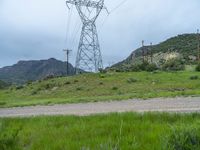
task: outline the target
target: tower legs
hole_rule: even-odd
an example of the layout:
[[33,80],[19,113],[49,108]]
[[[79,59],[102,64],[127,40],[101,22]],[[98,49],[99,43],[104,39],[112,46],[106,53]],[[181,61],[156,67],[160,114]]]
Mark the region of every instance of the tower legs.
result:
[[102,58],[100,49],[98,37],[97,33],[96,26],[93,21],[89,22],[83,22],[82,30],[78,48],[78,51],[76,61],[76,74],[78,74],[84,71],[89,72],[98,72],[100,68],[101,70],[103,67]]

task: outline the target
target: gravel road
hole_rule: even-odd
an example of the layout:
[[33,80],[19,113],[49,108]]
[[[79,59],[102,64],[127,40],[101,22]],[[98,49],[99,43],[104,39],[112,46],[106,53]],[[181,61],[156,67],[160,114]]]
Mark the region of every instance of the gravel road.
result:
[[48,106],[36,106],[26,107],[6,108],[0,108],[0,117],[27,117],[31,116],[48,115],[73,115],[82,116],[102,113],[121,112],[170,112],[183,113],[200,112],[200,97],[189,97],[185,98],[161,98],[146,100],[136,100],[138,99],[131,100],[121,101],[101,102],[91,103],[69,104],[58,105]]

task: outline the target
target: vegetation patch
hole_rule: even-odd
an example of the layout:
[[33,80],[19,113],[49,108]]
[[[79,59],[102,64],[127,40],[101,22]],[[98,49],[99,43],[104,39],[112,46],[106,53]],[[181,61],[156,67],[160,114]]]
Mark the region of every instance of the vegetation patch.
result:
[[199,76],[191,76],[190,79],[193,80],[198,80],[199,78]]
[[171,59],[167,61],[165,61],[167,62],[163,64],[162,69],[165,71],[180,71],[185,69],[185,65],[184,64],[181,60],[177,59]]
[[93,149],[98,150],[102,149],[111,150],[115,149],[130,150],[134,149],[139,150],[199,150],[200,148],[199,114],[176,114],[154,113],[146,113],[142,114],[130,113],[112,113],[114,114],[97,115],[81,117],[71,116],[47,116],[24,118],[0,118],[0,150],[10,150],[29,149],[33,150],[58,149],[66,150],[89,149]]
[[115,86],[111,88],[113,89],[111,90],[118,90],[119,88]]
[[[0,90],[0,102],[6,102],[6,104],[0,106],[1,107],[25,106],[36,105],[45,105],[48,100],[51,104],[66,103],[72,103],[100,101],[118,100],[122,100],[138,98],[144,99],[160,97],[190,96],[193,95],[197,96],[200,95],[200,85],[197,81],[196,77],[200,75],[199,72],[179,71],[181,72],[168,72],[156,71],[154,72],[125,72],[121,73],[111,72],[106,73],[106,78],[99,78],[99,74],[83,74],[78,76],[68,77],[62,77],[56,78],[49,80],[44,80],[40,82],[33,82],[32,84],[21,87],[17,89],[13,85],[8,89]],[[79,93],[77,96],[77,91]],[[120,94],[118,93],[120,90]]]
[[186,128],[184,127],[174,129],[170,135],[167,140],[167,148],[165,149],[174,150],[199,150],[200,148],[200,132],[199,128],[196,128],[191,126],[191,127]]
[[198,65],[196,67],[196,71],[200,72],[200,63],[198,63]]
[[127,79],[127,82],[130,83],[134,83],[138,81],[138,80],[134,78],[131,78]]

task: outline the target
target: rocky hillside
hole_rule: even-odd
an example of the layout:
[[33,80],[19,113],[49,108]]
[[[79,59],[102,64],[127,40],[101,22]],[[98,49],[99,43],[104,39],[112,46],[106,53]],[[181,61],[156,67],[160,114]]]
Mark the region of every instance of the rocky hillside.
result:
[[197,58],[197,42],[198,44],[197,35],[195,34],[182,34],[184,35],[179,35],[171,38],[167,40],[156,45],[148,46],[141,47],[132,52],[130,56],[126,59],[114,65],[113,67],[118,67],[131,64],[137,63],[141,63],[143,59],[142,55],[143,53],[144,52],[147,57],[146,58],[147,61],[151,61],[151,56],[154,63],[159,64],[162,62],[172,58],[179,58],[187,64],[195,63]]
[[[28,81],[33,81],[44,78],[50,76],[66,76],[67,74],[67,63],[52,58],[47,60],[42,60],[36,61],[38,60],[30,61],[20,61],[16,64],[12,66],[1,68],[0,69],[0,80],[11,83],[24,83]],[[74,75],[75,71],[74,67],[70,64],[69,65],[69,75]]]

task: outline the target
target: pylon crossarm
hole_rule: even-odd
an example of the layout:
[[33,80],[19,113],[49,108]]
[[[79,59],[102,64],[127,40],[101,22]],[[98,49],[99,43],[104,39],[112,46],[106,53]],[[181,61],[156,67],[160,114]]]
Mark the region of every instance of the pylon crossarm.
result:
[[90,0],[67,0],[66,2],[67,4],[71,4],[75,5],[88,7],[102,9],[104,8],[104,0],[101,0],[98,2]]

